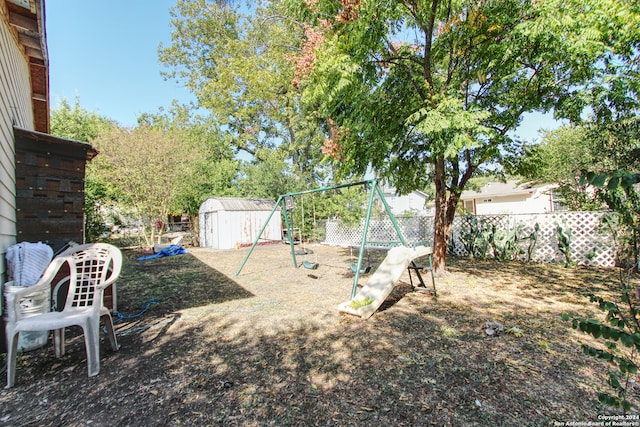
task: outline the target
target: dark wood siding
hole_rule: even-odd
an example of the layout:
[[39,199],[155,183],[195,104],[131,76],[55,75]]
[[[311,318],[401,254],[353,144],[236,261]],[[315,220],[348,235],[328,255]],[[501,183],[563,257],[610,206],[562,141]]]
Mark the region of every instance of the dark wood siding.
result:
[[84,183],[86,162],[97,153],[89,144],[56,138],[49,135],[15,128],[16,155],[16,207],[17,241],[41,242],[49,244],[56,252],[70,241],[84,243]]

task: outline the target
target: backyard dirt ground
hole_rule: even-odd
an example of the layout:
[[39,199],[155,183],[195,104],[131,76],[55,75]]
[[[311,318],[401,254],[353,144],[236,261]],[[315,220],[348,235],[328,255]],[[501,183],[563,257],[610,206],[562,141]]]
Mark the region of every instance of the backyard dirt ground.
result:
[[[606,296],[619,285],[616,269],[563,268],[557,265],[510,263],[448,258],[448,276],[437,279],[438,298],[429,292],[413,291],[407,272],[380,310],[367,320],[337,312],[338,304],[349,299],[354,278],[348,266],[357,255],[349,249],[315,245],[306,260],[319,262],[319,269],[295,268],[287,245],[256,247],[239,276],[235,275],[249,249],[227,251],[193,248],[185,255],[138,261],[141,252],[125,250],[126,261],[117,289],[117,311],[124,316],[116,322],[121,349],[113,353],[107,343],[101,342],[101,373],[88,379],[83,338],[72,329],[65,357],[54,359],[51,345],[19,355],[15,388],[0,390],[0,426],[290,426],[526,426],[545,426],[598,421],[598,416],[617,413],[597,404],[597,388],[606,389],[607,364],[583,356],[579,343],[589,337],[574,330],[559,315],[567,311],[603,317],[581,293],[593,292]],[[487,337],[484,322],[496,322],[522,330],[522,336],[506,333]],[[364,257],[365,264],[379,265],[385,253],[369,251]],[[639,388],[632,382],[630,400],[640,402]],[[431,276],[423,274],[429,286]]]

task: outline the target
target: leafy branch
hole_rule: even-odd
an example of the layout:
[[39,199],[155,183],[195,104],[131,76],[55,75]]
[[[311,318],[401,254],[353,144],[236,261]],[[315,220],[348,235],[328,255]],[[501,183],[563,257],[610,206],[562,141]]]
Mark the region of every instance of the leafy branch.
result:
[[[572,327],[592,336],[596,339],[604,340],[604,348],[598,348],[582,343],[582,350],[585,355],[610,362],[617,369],[609,371],[607,383],[615,392],[611,393],[603,391],[599,393],[598,401],[609,406],[622,408],[624,412],[631,410],[632,405],[628,398],[628,393],[631,380],[638,372],[638,352],[640,345],[639,297],[630,287],[630,271],[625,277],[621,268],[619,281],[620,285],[619,302],[614,302],[593,294],[588,294],[591,303],[596,304],[600,310],[606,313],[604,321],[565,314],[561,315],[563,319],[572,321]],[[640,202],[635,186],[640,180],[640,174],[620,171],[609,173],[590,173],[583,175],[582,181],[594,186],[599,191],[598,195],[622,219],[618,223],[620,227],[629,229],[637,226]],[[619,233],[615,229],[612,234],[617,248]],[[609,219],[607,224],[610,226],[614,223]]]
[[599,393],[598,401],[609,406],[620,407],[626,412],[630,410],[632,406],[627,397],[629,382],[638,372],[637,350],[640,350],[640,326],[636,317],[638,312],[631,300],[628,287],[623,286],[621,300],[628,305],[627,314],[615,303],[593,294],[587,294],[591,302],[597,304],[600,310],[607,313],[604,322],[594,319],[562,314],[562,318],[567,321],[571,320],[573,329],[579,330],[597,339],[604,339],[605,349],[595,347],[582,343],[582,350],[585,355],[610,362],[617,370],[609,371],[608,385],[614,389],[614,395],[603,391]]

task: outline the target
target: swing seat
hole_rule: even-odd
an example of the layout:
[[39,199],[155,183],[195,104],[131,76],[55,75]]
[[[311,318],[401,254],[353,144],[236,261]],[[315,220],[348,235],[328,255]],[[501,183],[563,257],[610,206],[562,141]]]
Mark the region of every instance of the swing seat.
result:
[[303,263],[304,268],[314,270],[318,268],[319,264],[316,262],[312,262],[305,260]]
[[[360,274],[368,274],[370,271],[372,267],[369,265],[365,266],[360,269]],[[350,267],[352,272],[355,274],[358,271],[357,264],[353,263],[351,263]]]

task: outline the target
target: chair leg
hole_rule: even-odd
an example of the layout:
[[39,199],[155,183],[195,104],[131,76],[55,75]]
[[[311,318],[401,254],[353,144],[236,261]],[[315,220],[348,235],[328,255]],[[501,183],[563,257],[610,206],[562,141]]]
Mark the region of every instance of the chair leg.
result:
[[64,356],[65,352],[65,328],[61,328],[53,331],[54,346],[55,352],[56,357],[60,357]]
[[100,322],[98,318],[96,322],[89,318],[86,323],[83,326],[87,359],[88,376],[91,377],[98,375],[100,370],[99,338],[99,332]]
[[14,386],[15,380],[16,362],[18,342],[19,336],[19,332],[11,331],[6,330],[7,337],[6,341],[7,345],[7,383],[5,388],[10,388]]
[[107,330],[107,334],[113,351],[119,351],[120,347],[114,330],[112,318],[111,318],[110,314],[104,314],[101,318],[104,323]]

